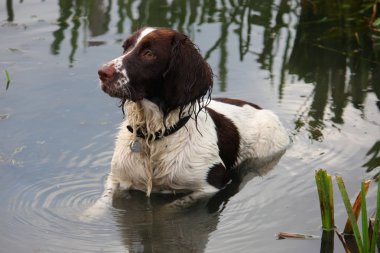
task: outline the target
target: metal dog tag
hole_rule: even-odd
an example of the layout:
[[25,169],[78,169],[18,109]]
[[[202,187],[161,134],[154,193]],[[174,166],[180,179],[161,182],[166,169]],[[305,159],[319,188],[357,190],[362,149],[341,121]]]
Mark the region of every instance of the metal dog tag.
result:
[[130,148],[132,152],[141,152],[142,150],[142,144],[140,142],[136,141],[132,141],[130,144]]

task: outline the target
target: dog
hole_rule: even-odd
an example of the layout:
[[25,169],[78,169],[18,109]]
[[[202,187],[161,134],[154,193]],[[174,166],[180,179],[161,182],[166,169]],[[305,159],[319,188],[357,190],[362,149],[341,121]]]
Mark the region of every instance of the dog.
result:
[[115,193],[121,190],[137,190],[145,192],[148,196],[152,193],[186,193],[186,195],[170,203],[170,207],[181,208],[189,207],[201,198],[211,196],[223,188],[229,183],[238,167],[243,163],[249,166],[260,166],[273,160],[284,153],[289,143],[289,135],[275,114],[252,103],[236,99],[226,98],[210,99],[213,83],[213,72],[193,42],[186,35],[168,28],[160,28],[144,27],[135,32],[123,43],[123,55],[102,66],[98,72],[102,90],[110,96],[121,99],[125,118],[120,127],[111,164],[111,168],[102,197],[98,200],[98,205],[111,203]]

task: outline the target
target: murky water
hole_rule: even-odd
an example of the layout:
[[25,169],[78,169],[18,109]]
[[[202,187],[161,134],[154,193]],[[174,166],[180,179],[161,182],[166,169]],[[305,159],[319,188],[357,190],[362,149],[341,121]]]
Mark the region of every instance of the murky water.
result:
[[[368,10],[358,0],[343,7],[311,5],[304,1],[155,1],[18,1],[6,0],[0,9],[0,252],[306,252],[320,252],[321,240],[276,240],[275,235],[279,230],[321,235],[319,207],[313,172],[320,167],[343,176],[351,196],[355,195],[362,179],[372,177],[379,172],[380,140],[380,37],[364,24]],[[245,99],[276,111],[289,131],[294,142],[275,168],[267,173],[261,172],[243,185],[232,185],[209,201],[174,215],[168,215],[159,208],[171,197],[156,195],[149,199],[137,191],[118,200],[103,217],[91,222],[79,221],[79,214],[100,196],[112,154],[116,129],[123,117],[117,101],[107,96],[98,88],[97,67],[121,54],[121,43],[133,30],[144,25],[172,27],[190,35],[211,65],[215,74],[214,96],[224,96]],[[347,218],[336,187],[336,225],[342,229]],[[376,188],[371,187],[368,196],[369,210],[374,211]],[[343,252],[340,242],[335,239],[335,252]],[[7,85],[5,70],[9,71],[11,82]],[[354,14],[363,7],[359,17]]]

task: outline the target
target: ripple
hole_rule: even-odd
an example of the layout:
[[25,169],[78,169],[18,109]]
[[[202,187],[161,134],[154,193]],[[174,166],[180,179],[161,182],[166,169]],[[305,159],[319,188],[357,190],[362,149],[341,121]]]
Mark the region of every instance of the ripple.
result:
[[81,222],[79,218],[81,213],[89,206],[100,196],[104,179],[93,177],[78,177],[78,175],[64,175],[46,179],[41,179],[29,184],[25,184],[23,188],[18,185],[12,188],[13,195],[9,202],[8,210],[11,215],[10,219],[3,220],[5,227],[14,228],[6,234],[7,240],[16,242],[23,238],[24,245],[33,245],[37,242],[39,249],[49,249],[55,252],[69,252],[80,245],[82,252],[93,252],[101,247],[99,243],[107,238],[111,239],[109,246],[120,247],[120,243],[115,240],[115,225],[107,214],[103,219],[99,220],[95,223],[89,223]]
[[[365,176],[363,172],[360,172],[366,152],[376,140],[368,133],[379,133],[378,126],[370,121],[363,121],[363,112],[355,108],[349,103],[344,109],[344,121],[337,121],[337,118],[332,101],[328,101],[324,107],[317,112],[312,108],[315,106],[314,95],[314,84],[290,84],[285,86],[284,95],[282,100],[287,102],[281,103],[280,114],[293,137],[293,144],[287,152],[283,159],[282,163],[287,171],[292,175],[304,176],[310,172],[321,167],[327,169],[332,173],[339,173],[348,174],[355,170],[359,170],[357,175]],[[366,106],[366,114],[372,116],[374,106]],[[366,99],[373,100],[366,103],[375,104],[375,98],[370,96]]]

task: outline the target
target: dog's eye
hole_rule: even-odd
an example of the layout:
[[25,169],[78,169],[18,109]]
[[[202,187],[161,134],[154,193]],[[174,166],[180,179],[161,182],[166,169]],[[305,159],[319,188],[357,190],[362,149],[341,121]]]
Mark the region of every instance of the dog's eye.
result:
[[141,56],[143,58],[148,60],[152,60],[156,59],[156,55],[151,51],[153,50],[147,49],[146,49],[142,51]]
[[123,48],[123,53],[126,53],[132,46],[133,45],[131,41],[130,40],[126,40],[122,46]]
[[131,46],[131,45],[126,44],[124,45],[123,46],[123,53],[127,52],[128,50]]

